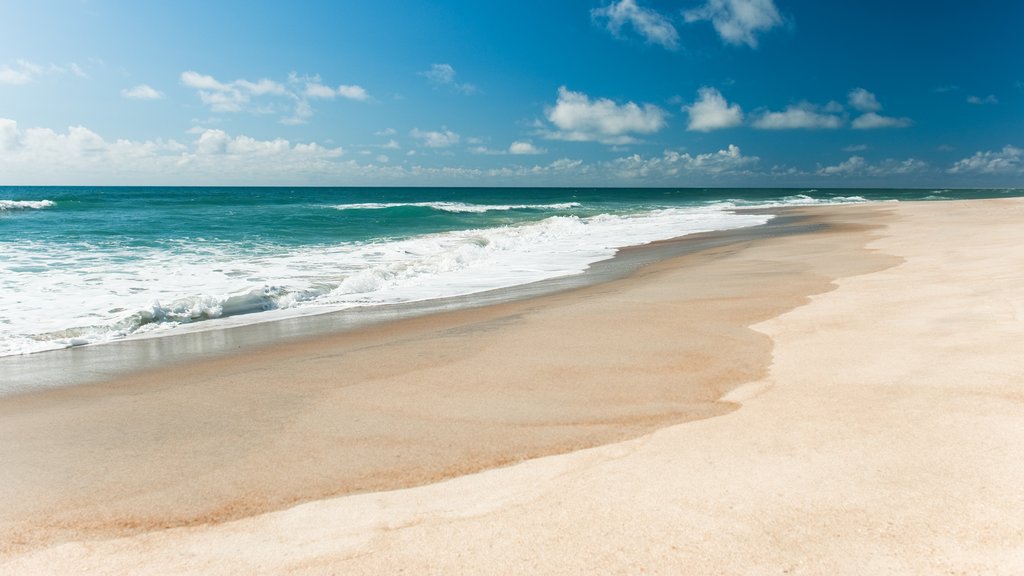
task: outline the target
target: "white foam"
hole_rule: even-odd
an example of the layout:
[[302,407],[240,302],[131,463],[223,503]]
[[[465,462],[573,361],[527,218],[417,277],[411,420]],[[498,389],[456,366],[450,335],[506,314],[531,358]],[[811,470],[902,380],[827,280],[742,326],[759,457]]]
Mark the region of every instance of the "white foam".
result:
[[547,204],[524,204],[504,205],[476,204],[457,202],[414,202],[410,203],[360,203],[335,205],[330,207],[339,210],[382,209],[401,207],[423,207],[443,211],[457,213],[483,213],[491,211],[503,211],[528,209],[543,210],[566,210],[580,206],[580,203],[574,202]]
[[[751,200],[731,199],[713,204],[722,208],[743,208],[752,209],[797,206],[831,205],[842,204],[852,204],[870,202],[866,198],[859,196],[840,196],[824,198],[816,198],[807,194],[798,194],[785,197],[778,200],[768,202]],[[815,192],[814,189],[807,192]]]
[[765,223],[771,216],[732,213],[719,207],[664,209],[637,215],[558,216],[527,224],[425,235],[398,241],[382,241],[287,249],[278,246],[246,247],[185,242],[163,250],[84,245],[61,247],[34,245],[5,246],[5,257],[0,260],[0,293],[18,295],[0,300],[0,355],[18,354],[138,336],[162,334],[183,325],[218,327],[223,318],[233,317],[231,324],[338,310],[356,306],[414,301],[472,293],[583,272],[591,263],[611,257],[618,248],[705,231],[740,228]]
[[27,210],[37,210],[55,206],[54,202],[50,200],[29,201],[23,200],[0,200],[0,211]]

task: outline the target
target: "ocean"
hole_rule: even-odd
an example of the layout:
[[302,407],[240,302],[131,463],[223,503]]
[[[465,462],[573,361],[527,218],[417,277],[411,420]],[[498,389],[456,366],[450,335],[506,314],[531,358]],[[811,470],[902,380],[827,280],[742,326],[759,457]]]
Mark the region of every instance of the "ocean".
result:
[[773,217],[769,214],[736,212],[740,208],[910,200],[940,200],[1024,195],[1024,190],[763,189],[390,188],[144,187],[0,187],[0,356],[20,355],[72,347],[350,309],[465,295],[581,273],[596,262],[612,257],[619,248],[696,233],[762,225]]

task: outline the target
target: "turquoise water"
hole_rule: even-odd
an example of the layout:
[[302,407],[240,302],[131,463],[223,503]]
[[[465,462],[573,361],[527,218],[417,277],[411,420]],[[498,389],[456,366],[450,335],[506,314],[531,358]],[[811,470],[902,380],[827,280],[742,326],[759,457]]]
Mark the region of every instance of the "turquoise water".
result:
[[896,200],[930,200],[1020,196],[1024,190],[581,189],[436,188],[0,187],[0,355],[20,354],[138,336],[167,334],[184,325],[221,325],[226,319],[249,322],[349,308],[464,294],[578,273],[622,247],[698,232],[762,225],[770,216],[736,213],[734,208]]

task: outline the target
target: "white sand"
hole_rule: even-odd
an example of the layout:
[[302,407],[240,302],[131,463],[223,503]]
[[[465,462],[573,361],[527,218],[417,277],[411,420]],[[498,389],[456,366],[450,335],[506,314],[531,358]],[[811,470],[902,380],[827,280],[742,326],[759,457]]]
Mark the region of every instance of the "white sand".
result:
[[[743,407],[724,416],[668,427],[639,439],[536,460],[417,488],[336,498],[218,525],[175,529],[113,540],[70,543],[29,552],[0,564],[0,573],[185,574],[237,573],[432,574],[613,573],[710,574],[1024,574],[1024,246],[1024,201],[1008,200],[893,205],[898,217],[870,247],[906,260],[884,271],[840,279],[836,290],[812,298],[812,302],[755,327],[775,341],[774,362],[767,378],[729,393]],[[780,259],[779,248],[755,245],[746,251],[750,258]]]

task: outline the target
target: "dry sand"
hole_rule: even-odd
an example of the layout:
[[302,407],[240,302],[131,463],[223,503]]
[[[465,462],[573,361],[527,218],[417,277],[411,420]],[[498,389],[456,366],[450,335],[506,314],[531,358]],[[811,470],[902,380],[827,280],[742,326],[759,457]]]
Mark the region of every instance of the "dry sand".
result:
[[[107,384],[0,401],[0,502],[6,546],[0,556],[0,573],[397,573],[1018,574],[1024,571],[1024,300],[1023,201],[1002,200],[828,208],[811,211],[834,225],[825,232],[767,240],[659,264],[630,279],[529,302],[408,322],[394,326],[202,364],[176,381],[159,372]],[[597,446],[425,485],[416,484],[581,446]],[[362,461],[334,463],[345,438]],[[416,487],[316,500],[330,494],[405,485]]]

